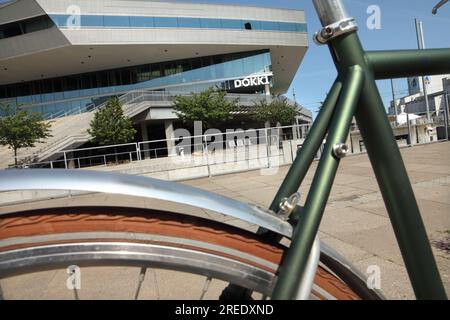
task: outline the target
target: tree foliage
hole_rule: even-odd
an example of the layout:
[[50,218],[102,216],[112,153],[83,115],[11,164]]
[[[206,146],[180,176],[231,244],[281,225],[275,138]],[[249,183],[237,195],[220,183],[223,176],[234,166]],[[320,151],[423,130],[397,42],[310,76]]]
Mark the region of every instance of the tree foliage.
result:
[[51,123],[43,121],[42,115],[37,113],[27,111],[22,109],[12,110],[9,105],[0,105],[0,108],[4,116],[0,118],[0,145],[7,145],[14,151],[15,165],[17,165],[17,152],[19,148],[34,147],[36,142],[41,142],[41,140],[46,138],[51,137],[50,131]]
[[288,100],[284,97],[276,96],[269,102],[264,99],[255,103],[253,116],[255,120],[264,122],[269,121],[270,125],[274,125],[276,126],[278,122],[284,125],[289,125],[294,122],[295,118],[298,114],[299,110],[297,106],[289,104]]
[[105,106],[94,114],[94,118],[90,123],[90,127],[87,132],[92,136],[92,141],[101,145],[106,145],[127,143],[133,140],[136,133],[136,131],[133,127],[131,119],[127,118],[124,114],[120,103],[117,97],[108,100]]
[[182,121],[187,122],[202,121],[202,124],[205,129],[216,127],[227,120],[232,119],[232,112],[237,110],[238,106],[238,99],[232,100],[228,100],[225,98],[226,92],[222,90],[218,90],[214,88],[210,88],[200,93],[194,93],[189,96],[177,96],[174,102],[174,110],[176,114]]

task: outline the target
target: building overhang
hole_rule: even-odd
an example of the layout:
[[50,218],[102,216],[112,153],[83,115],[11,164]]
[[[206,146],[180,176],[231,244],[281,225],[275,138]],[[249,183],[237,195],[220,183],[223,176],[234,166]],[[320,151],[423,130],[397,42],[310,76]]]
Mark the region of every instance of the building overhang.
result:
[[[265,49],[270,49],[274,82],[273,92],[282,93],[287,91],[308,48],[307,33],[274,31],[179,28],[85,28],[77,29],[54,27],[52,28],[0,40],[0,85],[57,77],[68,75],[137,65],[205,56]],[[5,7],[12,12],[16,12],[13,7],[22,7],[24,3],[33,4],[36,15],[43,14],[64,13],[66,7],[75,3],[81,6],[82,12],[93,13],[107,13],[112,14],[114,10],[124,13],[136,14],[136,7],[150,6],[140,11],[150,10],[183,16],[195,14],[208,17],[245,17],[249,19],[278,19],[279,21],[304,22],[304,11],[230,6],[170,3],[145,1],[83,0],[68,1],[28,0],[20,0]],[[0,12],[0,24],[8,19]],[[26,13],[27,17],[34,15],[31,11]]]

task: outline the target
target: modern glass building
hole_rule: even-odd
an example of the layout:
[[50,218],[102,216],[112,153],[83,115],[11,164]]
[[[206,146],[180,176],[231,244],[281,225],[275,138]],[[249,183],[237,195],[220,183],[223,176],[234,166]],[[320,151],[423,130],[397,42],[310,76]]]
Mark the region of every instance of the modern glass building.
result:
[[[12,0],[0,6],[0,102],[42,113],[45,117],[52,118],[76,112],[88,112],[105,102],[110,96],[123,96],[131,91],[196,92],[212,86],[224,89],[231,93],[254,94],[256,99],[259,95],[286,93],[307,49],[307,29],[303,11],[229,5],[217,5],[137,0]],[[147,109],[148,115],[135,118],[140,122],[175,120],[172,113],[166,111],[167,119],[160,115],[153,119]],[[311,114],[304,110],[304,118],[310,120]]]

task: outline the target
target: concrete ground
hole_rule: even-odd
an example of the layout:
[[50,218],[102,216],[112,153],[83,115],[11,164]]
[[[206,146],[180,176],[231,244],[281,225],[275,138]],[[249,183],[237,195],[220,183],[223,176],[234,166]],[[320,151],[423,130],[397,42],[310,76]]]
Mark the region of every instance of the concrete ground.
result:
[[[369,267],[376,264],[381,270],[381,289],[387,298],[400,299],[410,299],[414,297],[400,253],[379,191],[366,154],[347,157],[342,160],[320,229],[320,239],[334,248],[354,264],[364,275]],[[445,142],[407,148],[401,150],[431,243],[442,241],[448,246],[450,235],[450,142]],[[227,196],[241,201],[255,203],[265,207],[269,205],[289,167],[282,167],[273,175],[261,175],[261,171],[254,171],[186,181],[183,183]],[[47,296],[35,292],[30,284],[56,282],[64,283],[67,276],[63,270],[52,274],[5,279],[0,282],[4,291],[5,297],[25,297],[38,298]],[[121,291],[134,290],[139,271],[109,268],[100,273],[103,277],[110,278],[113,271],[122,276],[122,282],[114,280]],[[447,293],[450,295],[450,254],[433,246],[435,255]],[[80,196],[86,203],[107,204],[132,202],[125,197],[92,194]],[[317,165],[316,161],[311,168],[300,191],[304,202]],[[0,207],[0,212],[8,212],[33,206],[49,206],[49,201],[40,204],[17,205]],[[146,280],[141,296],[150,298],[154,296],[155,285]],[[52,200],[55,205],[70,205],[77,197]],[[133,206],[146,206],[151,204],[146,200],[133,200]],[[226,221],[252,230],[256,227],[237,221]],[[72,293],[66,289],[60,289],[60,293],[67,298],[72,297]],[[213,281],[213,286],[219,291],[222,285]],[[179,275],[180,280],[187,281],[185,275]],[[95,274],[88,273],[88,277],[95,279]],[[196,298],[196,293],[185,297]],[[96,287],[97,292],[102,292],[101,288]],[[55,296],[47,292],[49,298]],[[169,281],[176,281],[171,276]],[[87,294],[85,298],[93,297]],[[112,293],[111,298],[117,297]]]

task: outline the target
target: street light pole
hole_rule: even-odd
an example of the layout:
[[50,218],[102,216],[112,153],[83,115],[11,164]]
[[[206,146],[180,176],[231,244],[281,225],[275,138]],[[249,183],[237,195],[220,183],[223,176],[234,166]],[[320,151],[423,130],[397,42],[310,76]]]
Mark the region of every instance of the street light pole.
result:
[[[420,49],[425,49],[423,32],[422,23],[422,22],[417,19],[415,19],[416,33],[417,37],[418,47]],[[424,97],[426,109],[426,113],[428,124],[430,121],[430,114],[428,96],[427,87],[425,81],[425,76],[422,76],[422,82]]]
[[395,118],[395,126],[397,126],[397,119],[398,115],[396,103],[395,91],[394,86],[394,82],[392,78],[390,79],[391,85],[392,95],[393,103]]
[[449,98],[450,94],[447,92],[445,92],[444,95],[445,100],[444,113],[444,118],[445,136],[446,140],[449,140]]

